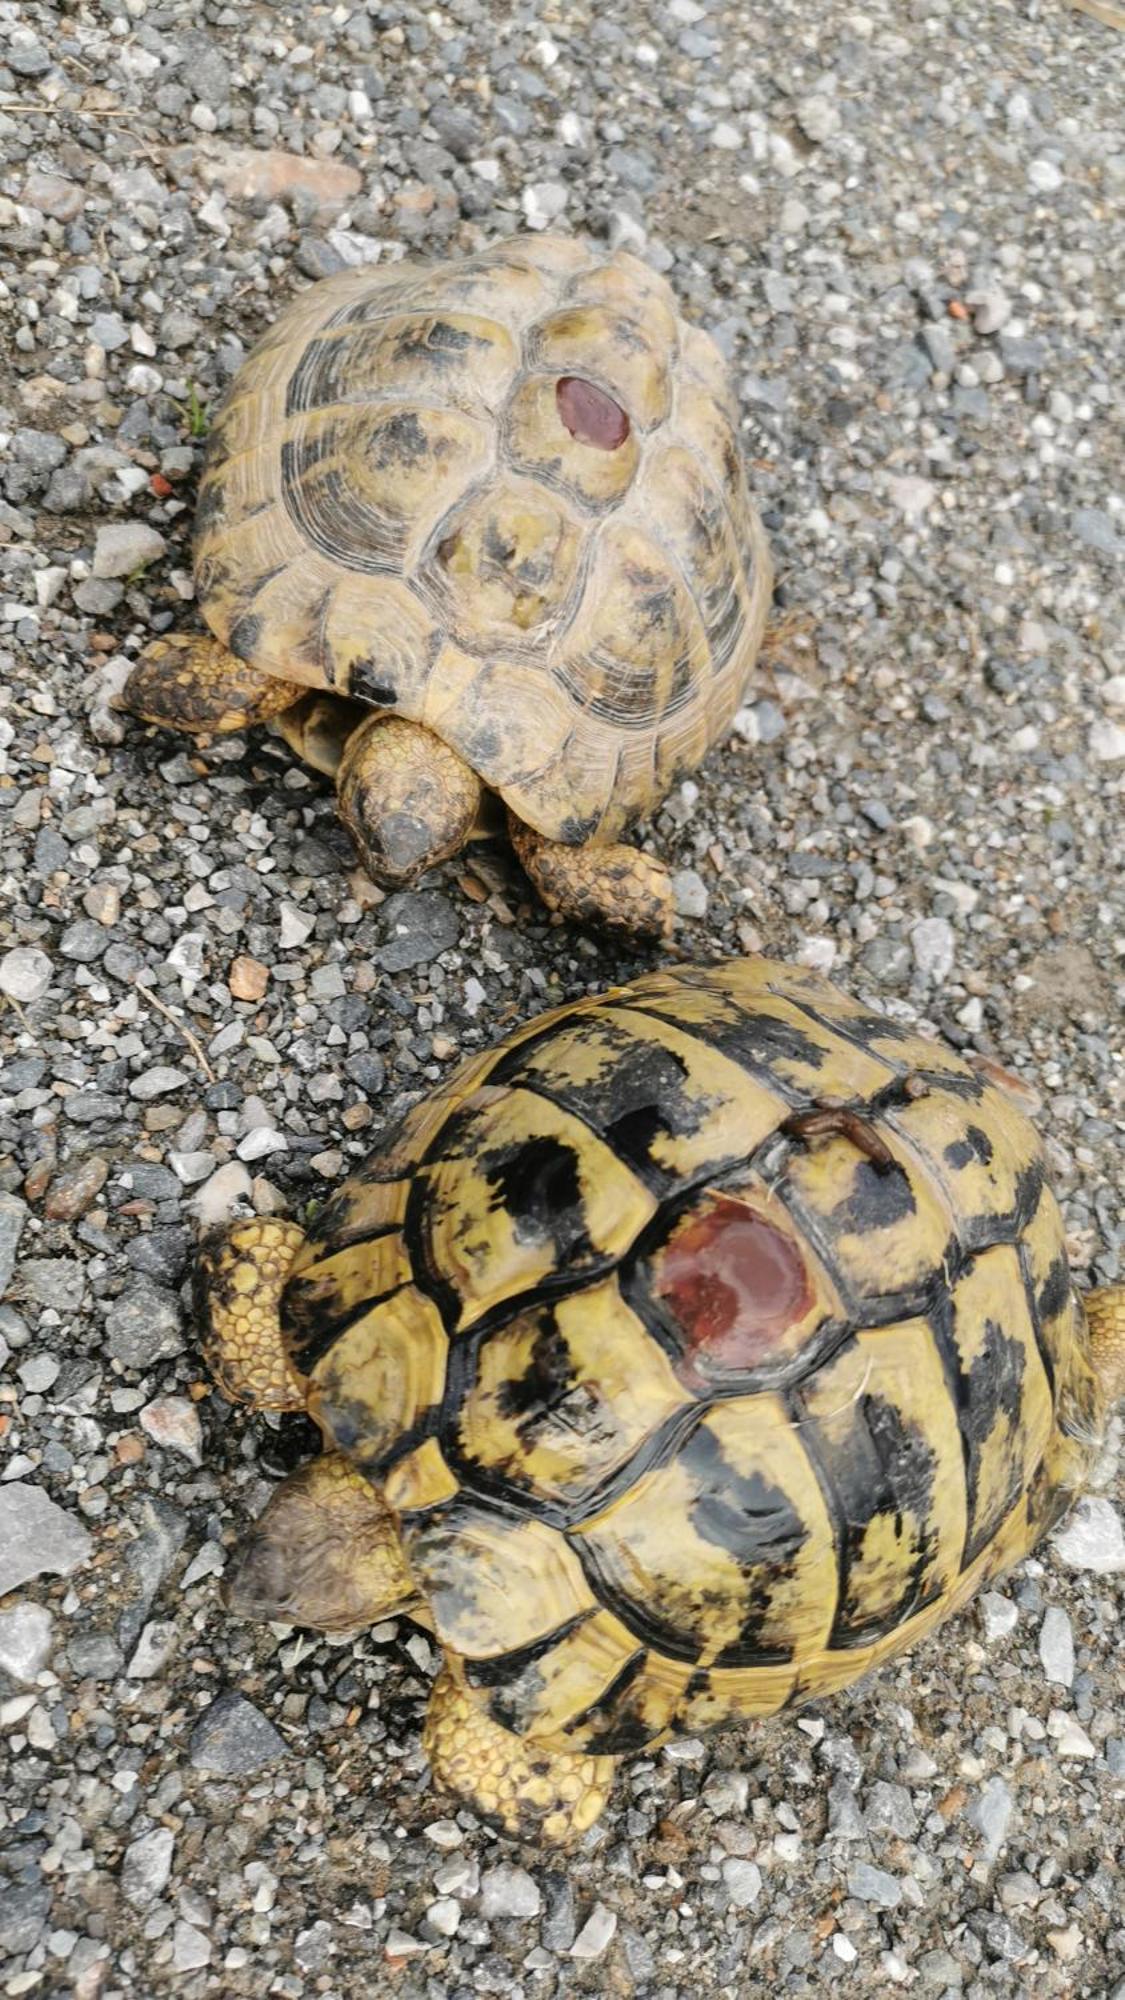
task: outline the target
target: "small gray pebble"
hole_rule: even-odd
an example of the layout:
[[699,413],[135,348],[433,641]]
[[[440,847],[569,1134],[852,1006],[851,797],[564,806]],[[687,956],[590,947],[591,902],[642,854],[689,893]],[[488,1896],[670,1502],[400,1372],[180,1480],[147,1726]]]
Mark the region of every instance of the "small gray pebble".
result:
[[896,1908],[902,1899],[902,1888],[900,1883],[893,1875],[867,1862],[858,1862],[848,1871],[847,1884],[849,1892],[859,1900],[887,1909]]

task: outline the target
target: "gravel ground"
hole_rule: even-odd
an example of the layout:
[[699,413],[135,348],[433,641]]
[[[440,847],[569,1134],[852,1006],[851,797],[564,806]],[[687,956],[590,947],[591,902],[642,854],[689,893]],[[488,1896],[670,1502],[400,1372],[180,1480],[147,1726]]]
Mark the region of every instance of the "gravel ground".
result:
[[109,718],[97,677],[187,612],[192,491],[208,416],[251,342],[296,287],[346,264],[470,246],[545,222],[640,246],[728,350],[743,399],[746,452],[780,563],[781,630],[731,741],[660,812],[650,836],[674,860],[685,941],[703,956],[761,945],[840,972],[869,997],[1010,1063],[1041,1093],[1078,1272],[1122,1275],[1122,872],[1125,280],[1120,36],[1066,5],[949,0],[749,9],[680,1],[487,5],[189,6],[185,0],[0,0],[0,259],[6,331],[0,369],[0,1293],[0,1418],[9,1448],[0,1497],[0,1703],[6,1748],[3,1994],[447,1996],[871,1994],[1081,1996],[1125,1995],[1125,1556],[1110,1450],[1076,1524],[944,1634],[861,1689],[800,1716],[633,1762],[604,1821],[566,1865],[504,1846],[429,1793],[418,1730],[434,1649],[403,1620],[336,1644],[228,1623],[217,1596],[229,1548],[308,1436],[228,1411],[202,1382],[185,1285],[196,1219],[241,1198],[300,1215],[364,1155],[390,1118],[502,1025],[644,962],[550,923],[501,849],[437,871],[419,891],[384,901],[359,874],[327,789],[266,735],[195,747]]

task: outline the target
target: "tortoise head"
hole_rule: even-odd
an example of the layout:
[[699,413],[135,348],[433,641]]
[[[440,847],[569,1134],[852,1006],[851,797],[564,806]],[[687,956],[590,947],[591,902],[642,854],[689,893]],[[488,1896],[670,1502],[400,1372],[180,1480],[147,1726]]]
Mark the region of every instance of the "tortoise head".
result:
[[326,1631],[342,1631],[375,1622],[416,1596],[392,1514],[363,1475],[336,1453],[328,1452],[287,1479],[278,1488],[239,1553],[223,1588],[224,1603],[235,1615],[259,1622],[284,1622]]

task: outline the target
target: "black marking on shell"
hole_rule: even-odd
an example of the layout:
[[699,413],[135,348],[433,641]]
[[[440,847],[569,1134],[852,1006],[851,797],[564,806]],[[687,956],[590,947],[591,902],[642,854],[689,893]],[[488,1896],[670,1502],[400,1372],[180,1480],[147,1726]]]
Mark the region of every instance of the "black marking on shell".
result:
[[[833,1518],[839,1567],[839,1596],[828,1646],[835,1650],[857,1649],[891,1633],[940,1595],[940,1585],[925,1586],[926,1573],[936,1551],[933,1536],[927,1525],[931,1518],[937,1468],[935,1455],[923,1431],[886,1398],[865,1392],[849,1408],[847,1437],[839,1440],[823,1429],[798,1396],[792,1404],[802,1440]],[[919,1525],[906,1587],[896,1603],[876,1617],[865,1612],[863,1597],[851,1590],[850,1576],[871,1523],[880,1515],[895,1517],[901,1533],[905,1516],[913,1515]]]
[[994,1155],[994,1149],[987,1133],[974,1124],[967,1124],[963,1138],[950,1142],[944,1149],[943,1158],[947,1165],[959,1171],[975,1162],[985,1165],[990,1164]]
[[[539,1043],[523,1043],[498,1064],[491,1079],[529,1090],[577,1117],[658,1194],[680,1188],[682,1181],[653,1158],[652,1147],[659,1138],[688,1138],[698,1131],[712,1107],[710,1100],[692,1098],[684,1087],[690,1080],[690,1065],[674,1050],[632,1034],[624,1024],[594,1017],[599,1034],[613,1060],[613,1068],[592,1082],[570,1081],[553,1074],[549,1077],[529,1068],[528,1056]],[[713,1159],[702,1171],[716,1171],[735,1162],[730,1157]]]
[[327,1309],[324,1296],[318,1297],[312,1281],[305,1285],[302,1273],[290,1280],[283,1293],[280,1310],[283,1329],[288,1347],[304,1373],[310,1373],[348,1331],[375,1308],[410,1287],[402,1284],[366,1298],[344,1312],[334,1314]]
[[365,657],[351,662],[348,691],[353,698],[361,700],[379,708],[392,708],[396,706],[399,698],[397,690],[392,683],[379,676],[386,674],[386,666],[373,657]]
[[[483,1503],[516,1509],[563,1531],[604,1510],[624,1495],[643,1474],[669,1462],[706,1413],[706,1405],[687,1402],[654,1427],[615,1467],[569,1500],[557,1500],[536,1492],[518,1466],[507,1470],[469,1456],[460,1440],[459,1413],[476,1379],[481,1348],[493,1332],[503,1330],[494,1324],[487,1332],[456,1336],[451,1346],[449,1372],[440,1428],[444,1456],[466,1491],[479,1497]],[[531,1397],[536,1393],[534,1382],[515,1396],[528,1395],[528,1416],[532,1415]],[[524,1299],[520,1301],[520,1315],[537,1308]],[[539,1299],[538,1308],[549,1313],[549,1299]],[[592,1421],[598,1422],[597,1405],[591,1405]],[[543,1387],[548,1395],[555,1393],[544,1379]],[[559,1380],[559,1392],[565,1396],[565,1385]],[[550,1405],[540,1403],[538,1409],[545,1412]]]
[[1055,1314],[1044,1315],[1042,1307],[1043,1296],[1061,1262],[1066,1285],[1066,1297],[1071,1295],[1070,1271],[1064,1259],[1056,1259],[1048,1276],[1047,1285],[1037,1292],[1026,1243],[1019,1243],[1018,1253],[1028,1310],[1039,1354],[1051,1392],[1052,1406],[1057,1409],[1058,1399],[1055,1362],[1046,1335],[1044,1319]]
[[262,618],[255,613],[244,613],[235,620],[227,633],[228,650],[241,660],[252,663],[259,646],[263,623]]
[[588,1230],[577,1156],[570,1146],[550,1133],[485,1150],[480,1159],[480,1173],[491,1189],[491,1208],[503,1210],[511,1219],[515,1238],[520,1243],[551,1244],[558,1265],[579,1257],[587,1260],[595,1254]]
[[986,1322],[986,1340],[967,1374],[962,1368],[954,1334],[954,1301],[950,1291],[937,1301],[928,1318],[940,1352],[956,1410],[963,1451],[968,1509],[966,1537],[960,1568],[966,1568],[994,1536],[1022,1491],[1023,1460],[1014,1472],[1007,1501],[990,1518],[978,1520],[976,1511],[981,1453],[999,1418],[1007,1417],[1013,1440],[1022,1437],[1022,1398],[1027,1356],[1022,1341],[1007,1335],[995,1321]]
[[1054,1259],[1042,1284],[1039,1289],[1036,1302],[1038,1315],[1045,1322],[1060,1314],[1073,1294],[1073,1282],[1065,1255],[1061,1254]]
[[[762,1645],[761,1632],[770,1610],[770,1583],[790,1574],[793,1560],[809,1533],[786,1495],[757,1472],[743,1477],[728,1463],[715,1436],[697,1426],[680,1449],[680,1460],[686,1472],[696,1480],[697,1492],[689,1507],[693,1525],[700,1537],[729,1552],[744,1575],[746,1587],[745,1610],[739,1638],[722,1651],[716,1665],[780,1665],[791,1658],[791,1649]],[[652,1601],[643,1602],[621,1588],[596,1546],[579,1536],[570,1541],[597,1596],[643,1644],[675,1660],[696,1661],[705,1649],[705,1637],[680,1630]],[[699,1609],[706,1615],[707,1606],[700,1600]],[[725,1596],[721,1608],[730,1609]]]
[[897,1162],[887,1169],[862,1156],[855,1163],[850,1193],[832,1210],[831,1223],[841,1234],[852,1233],[862,1235],[895,1226],[917,1212],[915,1196],[905,1169]]
[[508,1687],[517,1683],[542,1659],[556,1649],[559,1644],[588,1622],[593,1613],[586,1610],[574,1615],[546,1634],[522,1647],[500,1652],[486,1658],[468,1659],[464,1662],[465,1677],[470,1686],[485,1689]]
[[[740,1009],[737,1019],[716,1024],[691,1021],[689,1031],[693,1038],[718,1050],[740,1065],[754,1081],[763,1083],[795,1108],[809,1108],[808,1094],[774,1071],[773,1064],[782,1059],[804,1063],[814,1070],[822,1068],[827,1054],[822,1045],[803,1033],[799,1026],[771,1016],[759,1015]],[[674,999],[630,999],[629,1010],[683,1027],[677,1015]]]
[[564,1726],[566,1735],[584,1733],[583,1749],[585,1753],[618,1755],[640,1750],[651,1740],[652,1728],[645,1720],[642,1707],[625,1699],[647,1666],[647,1651],[640,1647],[626,1662],[598,1699]]

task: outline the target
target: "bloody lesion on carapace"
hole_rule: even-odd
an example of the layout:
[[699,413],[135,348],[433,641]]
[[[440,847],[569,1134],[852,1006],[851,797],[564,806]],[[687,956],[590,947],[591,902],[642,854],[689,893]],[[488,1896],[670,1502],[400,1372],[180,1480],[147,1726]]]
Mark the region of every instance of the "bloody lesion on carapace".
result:
[[799,1244],[777,1223],[737,1197],[715,1192],[685,1217],[652,1261],[651,1288],[676,1328],[688,1373],[713,1379],[717,1375],[748,1373],[777,1357],[795,1325],[806,1318],[814,1301],[814,1285]]
[[625,443],[630,433],[630,419],[624,408],[608,393],[582,377],[566,375],[559,378],[556,387],[556,403],[560,419],[569,434],[579,442],[607,451],[616,450]]

